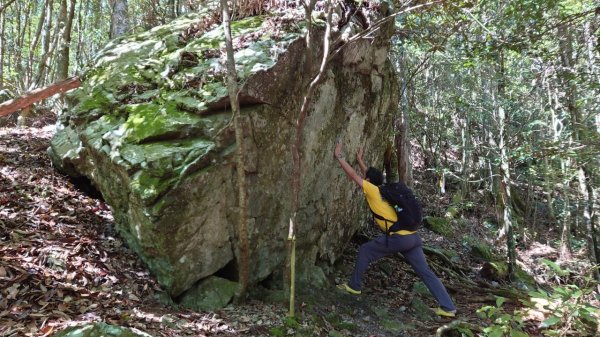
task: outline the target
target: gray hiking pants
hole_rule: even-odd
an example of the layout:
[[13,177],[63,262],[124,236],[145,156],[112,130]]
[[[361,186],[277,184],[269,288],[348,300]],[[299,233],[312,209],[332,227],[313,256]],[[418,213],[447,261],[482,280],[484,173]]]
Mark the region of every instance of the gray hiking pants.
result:
[[437,276],[432,272],[427,263],[422,248],[422,240],[418,234],[404,235],[393,234],[388,237],[386,246],[386,235],[383,235],[360,246],[353,274],[348,284],[352,289],[361,290],[362,278],[364,273],[372,262],[396,253],[401,253],[421,279],[439,304],[442,309],[447,310],[455,310],[456,308],[453,303],[445,288]]

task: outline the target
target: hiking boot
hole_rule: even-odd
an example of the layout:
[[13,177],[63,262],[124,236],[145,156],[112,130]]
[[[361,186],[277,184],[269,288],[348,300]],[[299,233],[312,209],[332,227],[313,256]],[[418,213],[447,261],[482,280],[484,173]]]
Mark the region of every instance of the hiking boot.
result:
[[344,290],[349,293],[355,295],[360,295],[361,293],[361,291],[352,289],[347,283],[342,283],[344,284],[338,284],[336,287],[339,289]]
[[457,312],[456,310],[452,310],[448,311],[441,308],[435,308],[434,311],[436,315],[446,317],[455,317]]

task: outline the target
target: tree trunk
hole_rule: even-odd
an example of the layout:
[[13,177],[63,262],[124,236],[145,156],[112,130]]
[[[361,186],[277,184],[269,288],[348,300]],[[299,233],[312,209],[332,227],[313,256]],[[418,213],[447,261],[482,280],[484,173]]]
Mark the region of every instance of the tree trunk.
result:
[[[600,75],[598,71],[598,55],[596,51],[598,50],[598,42],[599,38],[597,32],[598,27],[594,27],[591,22],[587,22],[584,26],[584,41],[587,41],[586,45],[587,53],[587,59],[588,73],[597,75],[595,77],[596,83],[600,83]],[[598,209],[599,211],[597,196],[599,187],[595,186],[590,191],[593,195],[591,198],[590,212],[592,212],[591,227],[588,231],[591,237],[595,253],[595,259],[597,264],[600,264],[600,243],[597,241],[599,236],[597,224],[598,224]],[[596,112],[594,116],[595,122],[595,127],[593,131],[597,134],[600,134],[600,113]],[[600,106],[600,97],[596,94],[595,101],[595,106]],[[596,270],[596,279],[600,281],[600,271]],[[596,158],[595,162],[596,168],[600,163],[600,161]],[[590,176],[597,175],[592,173],[596,171],[590,170]],[[597,177],[595,177],[592,181],[596,181]],[[588,237],[588,242],[591,240]]]
[[3,0],[0,0],[0,5],[2,9],[0,12],[0,89],[4,87],[4,63],[6,43],[5,26],[5,16],[4,11],[6,5],[1,5]]
[[38,64],[38,68],[37,73],[34,81],[32,78],[32,83],[29,89],[31,90],[35,87],[39,87],[43,85],[45,73],[47,72],[47,62],[50,56],[50,49],[52,37],[51,34],[51,30],[53,19],[53,0],[49,0],[48,6],[45,8],[46,12],[45,16],[47,20],[45,27],[42,34],[42,47],[41,58]]
[[[408,113],[410,110],[410,99],[412,92],[410,85],[411,81],[418,69],[417,67],[412,75],[406,74],[400,74],[401,85],[400,96],[400,105],[396,112],[398,116],[395,121],[395,132],[394,143],[396,155],[398,180],[412,187],[413,183],[412,169],[410,157],[410,152],[409,122]],[[403,69],[407,67],[407,63],[404,52],[399,55],[400,63],[397,67]]]
[[125,34],[129,31],[129,26],[128,5],[127,0],[114,0],[112,7],[110,38],[111,39],[121,36]]
[[400,182],[403,182],[409,186],[412,186],[412,178],[410,174],[410,145],[408,133],[409,132],[408,121],[405,113],[402,113],[400,117],[396,121],[396,128],[395,143],[397,162],[397,168],[398,178]]
[[[297,226],[296,216],[299,208],[301,185],[301,152],[303,145],[303,132],[308,111],[311,100],[317,85],[322,79],[330,52],[331,16],[332,18],[333,5],[330,0],[326,2],[327,10],[326,27],[323,39],[323,47],[321,63],[318,73],[313,77],[308,77],[311,81],[306,89],[296,122],[295,133],[291,141],[292,168],[291,177],[291,222],[293,226]],[[305,41],[305,50],[306,56],[304,69],[306,74],[311,76],[312,72],[313,57],[312,38],[312,10],[317,0],[311,0],[305,3],[305,17],[307,21],[307,31]],[[288,272],[291,265],[290,259],[292,250],[292,243],[290,239],[286,261],[285,283],[286,292],[289,292],[289,286],[291,282],[290,276]],[[290,228],[291,233],[298,233],[297,228]]]
[[[70,49],[72,26],[74,16],[75,12],[75,6],[76,0],[70,0],[70,6],[67,12],[67,0],[63,0],[65,11],[65,18],[64,27],[62,33],[58,59],[57,64],[56,80],[63,80],[67,78],[69,74]],[[61,9],[63,6],[61,4]]]
[[[17,27],[15,44],[13,47],[15,52],[13,53],[14,61],[14,69],[17,73],[22,74],[24,73],[23,62],[23,57],[22,52],[24,49],[24,44],[25,36],[27,29],[28,21],[30,16],[29,9],[32,6],[28,3],[26,8],[22,8],[23,3],[17,2],[17,12],[15,15],[17,16],[16,25]],[[17,78],[19,82],[19,88],[26,88],[25,82],[25,78],[23,76]]]
[[[588,246],[588,254],[591,262],[596,265],[600,265],[600,260],[597,254],[598,246],[598,239],[595,234],[596,232],[595,225],[593,221],[595,193],[593,187],[591,186],[592,182],[591,172],[587,167],[583,166],[581,169],[581,173],[584,184],[579,186],[585,187],[586,191],[585,194],[586,198],[584,201],[584,214],[583,212],[585,227],[585,235]],[[600,280],[600,271],[595,268],[594,273],[596,280]]]
[[468,116],[464,116],[466,117],[460,119],[461,137],[462,148],[461,163],[461,192],[462,200],[467,200],[469,193],[469,176],[470,168],[469,170],[471,151],[469,126],[470,122]]
[[564,204],[565,209],[566,209],[564,213],[565,215],[562,220],[561,239],[559,249],[559,254],[560,258],[564,260],[568,260],[571,256],[571,250],[572,252],[571,243],[571,232],[572,228],[571,223],[571,212],[569,211],[570,205],[570,200],[568,194],[569,193],[565,193]]
[[227,58],[227,86],[232,109],[234,117],[234,124],[237,149],[236,158],[238,185],[239,219],[238,229],[239,245],[239,280],[240,286],[238,294],[238,300],[242,300],[245,298],[248,286],[249,266],[248,222],[247,214],[248,208],[244,154],[244,132],[241,120],[241,112],[238,97],[238,93],[237,74],[235,66],[234,52],[232,43],[229,8],[226,0],[221,0],[222,14],[222,22],[225,35]]
[[[568,28],[564,26],[560,26],[558,30],[559,36],[560,58],[562,69],[560,73],[563,87],[566,91],[565,96],[570,120],[573,130],[573,139],[577,145],[582,141],[582,134],[589,132],[594,132],[593,128],[588,126],[585,121],[577,104],[578,92],[576,82],[570,79],[575,72],[574,66],[576,61],[573,58],[572,34]],[[598,258],[596,255],[596,244],[594,224],[592,223],[593,205],[593,180],[591,176],[591,172],[585,159],[576,156],[576,162],[578,173],[579,190],[583,204],[583,218],[587,241],[589,258],[591,263],[598,264]],[[596,269],[595,277],[600,280],[600,273]]]
[[177,18],[176,17],[176,1],[174,0],[168,0],[167,9],[167,16],[171,19]]
[[501,227],[501,234],[506,235],[507,252],[508,262],[508,272],[511,278],[515,275],[516,267],[516,246],[514,234],[514,228],[511,204],[511,194],[510,189],[511,183],[510,164],[508,156],[510,149],[508,148],[507,129],[509,125],[504,107],[505,91],[505,74],[504,55],[502,50],[498,50],[495,62],[496,69],[497,91],[497,97],[494,98],[493,103],[499,130],[498,149],[500,153],[500,164],[499,169],[500,185],[498,191],[500,195],[500,202],[498,202]]
[[10,100],[0,104],[0,117],[5,116],[19,110],[30,106],[34,103],[58,93],[62,93],[80,86],[80,81],[78,77],[73,77],[60,82],[56,83],[44,88],[40,88],[26,93],[20,97]]
[[[53,71],[57,70],[53,66],[56,57],[55,52],[57,48],[59,41],[61,30],[63,28],[66,17],[62,17],[62,14],[61,14],[57,23],[54,28],[54,31],[51,37],[48,37],[48,50],[44,54],[40,63],[41,73],[40,71],[38,79],[36,82],[38,87],[40,87],[46,83],[50,79],[54,77]],[[58,13],[63,13],[63,3],[62,2]],[[50,25],[48,29],[50,32]],[[66,6],[66,2],[64,5]]]
[[29,52],[27,64],[26,75],[26,80],[27,86],[30,91],[31,85],[33,81],[33,64],[35,52],[38,46],[40,38],[42,34],[43,27],[46,20],[46,9],[48,5],[48,0],[45,0],[44,3],[38,23],[36,31],[32,41],[29,48]]

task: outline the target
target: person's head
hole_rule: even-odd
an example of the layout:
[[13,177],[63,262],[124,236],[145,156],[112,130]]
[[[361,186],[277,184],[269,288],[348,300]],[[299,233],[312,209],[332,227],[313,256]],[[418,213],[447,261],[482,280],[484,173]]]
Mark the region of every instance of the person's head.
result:
[[384,180],[384,178],[382,172],[377,169],[373,167],[369,167],[366,172],[365,177],[369,182],[377,186],[382,185]]

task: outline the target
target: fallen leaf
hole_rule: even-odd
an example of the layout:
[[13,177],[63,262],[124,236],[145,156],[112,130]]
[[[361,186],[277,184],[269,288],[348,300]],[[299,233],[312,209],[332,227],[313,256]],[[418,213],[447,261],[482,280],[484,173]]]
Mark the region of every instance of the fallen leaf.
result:
[[43,333],[43,336],[49,336],[53,333],[54,329],[53,327],[46,325],[40,329],[40,332]]

